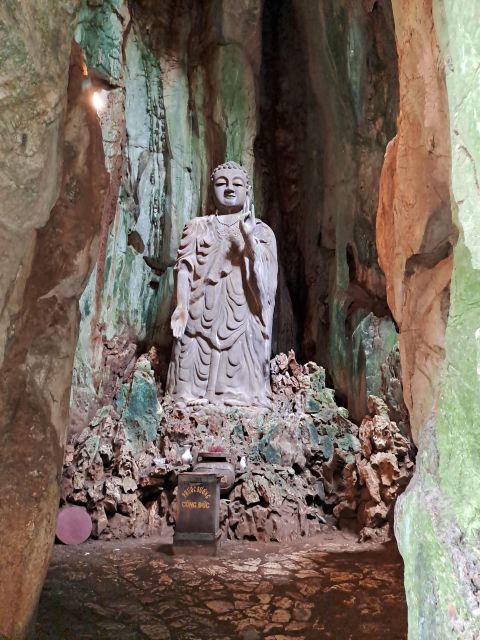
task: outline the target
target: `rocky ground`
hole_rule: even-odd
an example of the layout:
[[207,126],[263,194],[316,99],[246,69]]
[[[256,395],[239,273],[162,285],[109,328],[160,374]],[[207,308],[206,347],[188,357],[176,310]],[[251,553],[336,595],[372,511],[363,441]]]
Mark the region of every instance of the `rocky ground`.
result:
[[[179,473],[190,469],[181,456],[190,447],[194,462],[200,451],[219,451],[226,455],[236,471],[234,481],[221,499],[221,525],[224,538],[269,541],[283,541],[316,534],[336,526],[353,528],[364,539],[377,538],[386,539],[390,536],[395,500],[406,487],[414,469],[414,446],[389,417],[386,405],[379,398],[369,397],[369,413],[359,427],[349,420],[347,411],[336,404],[333,390],[326,387],[324,370],[315,363],[299,364],[293,352],[276,356],[271,363],[274,411],[232,408],[225,410],[210,406],[179,408],[162,395],[157,379],[156,351],[152,349],[128,366],[123,380],[117,380],[111,404],[102,407],[88,427],[73,437],[66,449],[62,496],[63,503],[86,506],[92,517],[94,537],[106,539],[153,534],[171,535],[175,523],[177,478]],[[243,456],[247,462],[244,469],[238,465]]]
[[160,640],[309,640],[321,638],[336,640],[404,640],[407,636],[406,615],[402,563],[394,544],[367,543],[360,546],[351,533],[328,532],[307,541],[282,545],[224,542],[217,557],[171,556],[171,547],[159,540],[90,541],[78,546],[56,546],[40,602],[36,631],[38,640],[138,640],[145,638]]

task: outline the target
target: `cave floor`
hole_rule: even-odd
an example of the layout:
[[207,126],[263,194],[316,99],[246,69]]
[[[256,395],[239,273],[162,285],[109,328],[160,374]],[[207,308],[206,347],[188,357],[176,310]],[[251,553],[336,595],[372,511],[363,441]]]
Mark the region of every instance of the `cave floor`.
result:
[[36,639],[75,640],[128,640],[148,638],[155,640],[248,640],[339,639],[401,640],[407,637],[406,608],[403,584],[403,566],[395,544],[358,544],[350,534],[336,531],[328,531],[318,536],[290,544],[224,543],[216,557],[173,555],[166,540],[152,539],[100,542],[89,541],[79,546],[56,546],[40,601],[36,634]]

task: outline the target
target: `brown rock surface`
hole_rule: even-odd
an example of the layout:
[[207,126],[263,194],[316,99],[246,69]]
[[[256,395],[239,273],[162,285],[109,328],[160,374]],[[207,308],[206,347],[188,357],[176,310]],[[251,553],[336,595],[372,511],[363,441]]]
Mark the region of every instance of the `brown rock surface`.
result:
[[376,238],[379,261],[386,277],[388,303],[398,326],[405,401],[409,412],[414,439],[418,444],[418,433],[434,408],[440,369],[444,356],[444,340],[449,301],[449,290],[452,268],[452,248],[456,238],[452,222],[450,195],[450,140],[445,134],[449,127],[448,109],[442,59],[433,27],[431,0],[421,0],[420,5],[394,0],[393,5],[399,61],[400,105],[396,137],[388,144],[382,173],[376,227]]
[[395,500],[405,489],[414,472],[415,449],[410,441],[401,434],[395,422],[389,420],[384,402],[370,395],[368,399],[370,414],[365,417],[359,429],[359,436],[363,458],[357,454],[358,483],[356,487],[358,494],[358,506],[357,519],[360,526],[360,540],[387,538],[392,535],[391,526],[393,522]]
[[11,3],[0,8],[0,27],[19,21],[9,36],[23,52],[24,67],[15,68],[11,83],[18,81],[17,74],[26,73],[16,85],[19,95],[11,94],[10,110],[18,109],[23,118],[11,118],[10,137],[2,135],[2,145],[25,139],[27,148],[9,149],[9,166],[6,172],[3,166],[2,193],[1,255],[7,257],[8,269],[2,269],[2,342],[0,408],[2,515],[0,529],[2,543],[0,621],[0,632],[11,638],[25,637],[46,572],[54,535],[59,493],[58,484],[68,412],[72,366],[78,326],[78,300],[95,259],[103,196],[107,182],[101,138],[97,117],[81,88],[84,79],[79,48],[72,50],[67,106],[65,99],[71,24],[75,3],[38,2],[30,8],[41,31],[40,39],[31,38],[30,23],[32,16],[23,5],[13,9]]

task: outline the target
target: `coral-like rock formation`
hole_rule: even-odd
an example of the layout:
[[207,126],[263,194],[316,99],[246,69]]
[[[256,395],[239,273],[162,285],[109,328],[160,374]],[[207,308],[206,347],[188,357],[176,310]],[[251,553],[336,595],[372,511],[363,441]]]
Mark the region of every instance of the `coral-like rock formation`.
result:
[[[140,357],[113,399],[114,406],[104,406],[88,427],[74,436],[67,446],[62,493],[64,501],[86,506],[93,516],[95,537],[143,536],[154,531],[166,534],[173,529],[176,512],[176,488],[178,473],[189,468],[182,463],[181,456],[187,445],[191,447],[194,459],[202,451],[224,450],[236,470],[235,482],[224,493],[221,505],[221,522],[224,536],[233,539],[284,541],[318,532],[329,522],[361,529],[361,538],[389,537],[396,497],[403,491],[413,471],[412,445],[389,419],[386,406],[381,400],[370,397],[371,417],[365,419],[360,428],[348,420],[347,411],[336,406],[332,390],[325,387],[325,371],[315,363],[298,364],[293,353],[277,355],[271,363],[274,410],[204,407],[178,408],[167,397],[158,402],[154,371],[157,361],[156,349]],[[246,458],[246,468],[240,468],[238,460]]]
[[368,408],[370,413],[361,423],[358,436],[361,444],[361,455],[356,459],[358,479],[357,489],[358,495],[358,520],[361,527],[360,536],[362,540],[383,535],[387,538],[391,535],[391,527],[393,523],[395,502],[398,496],[406,489],[414,470],[414,448],[409,440],[401,434],[396,424],[389,419],[387,407],[383,401],[371,395],[368,400]]

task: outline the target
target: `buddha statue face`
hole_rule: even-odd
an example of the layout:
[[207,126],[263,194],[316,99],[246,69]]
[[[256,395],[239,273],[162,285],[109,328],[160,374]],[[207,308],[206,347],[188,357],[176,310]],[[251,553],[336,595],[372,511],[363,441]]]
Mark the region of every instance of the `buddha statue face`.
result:
[[216,168],[212,175],[214,201],[219,212],[223,214],[237,213],[243,209],[249,189],[247,174],[243,168],[235,163],[229,162]]

